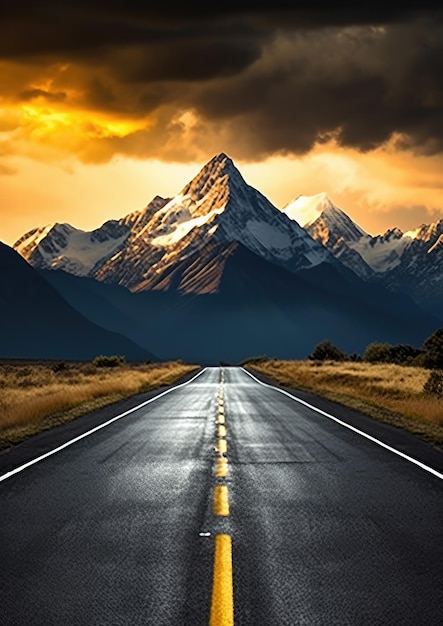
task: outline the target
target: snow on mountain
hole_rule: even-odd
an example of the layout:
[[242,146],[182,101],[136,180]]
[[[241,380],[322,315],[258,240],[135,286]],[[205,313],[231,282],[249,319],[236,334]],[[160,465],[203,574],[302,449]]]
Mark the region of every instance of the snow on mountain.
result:
[[345,213],[333,203],[325,192],[323,192],[310,196],[300,195],[282,209],[284,213],[308,230],[313,227],[311,230],[318,230],[321,237],[327,228],[333,234],[335,230],[339,231],[339,236],[346,236],[346,240],[356,240],[367,233],[359,226]]
[[410,294],[419,302],[426,301],[433,312],[440,311],[443,298],[443,220],[403,233],[397,227],[375,237],[368,234],[322,192],[313,196],[298,196],[283,209],[278,209],[261,193],[246,183],[230,158],[222,153],[210,160],[192,180],[173,198],[155,197],[143,210],[133,212],[118,220],[110,220],[94,231],[86,232],[65,224],[55,224],[29,231],[13,247],[35,267],[41,269],[61,269],[78,276],[89,276],[108,283],[117,283],[133,291],[158,290],[176,290],[187,293],[212,293],[218,290],[228,258],[242,247],[265,260],[294,272],[326,262],[349,268],[366,281],[379,282],[393,290]]
[[90,234],[67,225],[56,225],[28,233],[15,244],[15,248],[36,267],[51,269],[61,268],[73,274],[90,276],[106,282],[115,282],[134,291],[174,288],[199,293],[217,290],[227,256],[233,253],[236,245],[240,244],[265,259],[283,266],[292,271],[317,265],[324,261],[334,262],[332,255],[311,237],[295,222],[282,213],[260,192],[247,184],[229,157],[222,152],[209,161],[178,195],[171,199],[155,198],[143,211],[132,213],[120,220],[108,222]]
[[400,260],[391,270],[384,273],[382,277],[383,283],[393,290],[407,293],[423,306],[436,315],[441,318],[443,309],[443,218],[436,222],[428,225],[423,224],[417,229],[405,234],[403,238],[407,238],[408,242],[403,249]]
[[417,228],[403,233],[399,228],[388,229],[383,235],[372,236],[368,234],[331,201],[324,192],[313,196],[300,196],[286,206],[282,211],[290,217],[300,223],[313,238],[327,247],[338,260],[366,281],[379,282],[393,290],[409,294],[421,305],[425,304],[431,312],[441,316],[443,297],[443,219],[431,224],[423,224]]
[[376,272],[380,274],[385,274],[401,266],[407,266],[412,274],[416,273],[419,269],[416,265],[420,263],[419,258],[425,259],[426,255],[430,252],[443,232],[443,219],[430,225],[423,224],[417,229],[403,233],[399,228],[391,228],[383,234],[375,237],[362,237],[359,241],[348,244],[362,256],[368,265]]
[[373,274],[372,270],[359,251],[353,248],[352,244],[358,242],[364,238],[369,238],[369,235],[344,212],[332,202],[326,193],[324,192],[311,196],[300,195],[281,210],[291,218],[302,225],[311,237],[329,249],[336,258],[362,278],[367,279]]
[[424,224],[414,230],[403,233],[399,228],[391,228],[382,235],[372,236],[367,233],[344,212],[332,202],[325,192],[311,196],[299,196],[282,209],[284,213],[301,224],[314,239],[325,246],[342,262],[364,278],[368,278],[374,273],[383,274],[392,270],[400,264],[404,251],[416,241],[429,242],[433,245],[440,234],[438,223],[429,225]]
[[61,269],[79,276],[85,276],[91,273],[94,268],[105,259],[114,254],[127,239],[129,229],[115,221],[105,222],[101,228],[91,232],[87,232],[75,228],[68,224],[54,224],[31,231],[16,242],[13,248],[37,269]]
[[374,272],[381,273],[389,271],[401,263],[401,257],[404,250],[410,243],[411,239],[400,231],[397,227],[387,231],[384,235],[380,235],[375,237],[367,236],[361,238],[357,241],[349,244],[351,248],[360,254],[361,256]]
[[427,252],[427,254],[432,255],[432,254],[441,253],[441,252],[443,248],[443,234],[438,237],[438,238],[435,243],[431,246]]
[[127,245],[113,258],[102,265],[95,276],[101,280],[118,282],[134,291],[176,288],[184,292],[205,293],[216,291],[222,276],[226,258],[235,251],[236,244],[241,244],[263,258],[293,270],[310,267],[333,257],[301,228],[285,216],[258,191],[246,183],[230,158],[222,153],[210,160],[179,194],[154,212],[141,231],[132,233]]

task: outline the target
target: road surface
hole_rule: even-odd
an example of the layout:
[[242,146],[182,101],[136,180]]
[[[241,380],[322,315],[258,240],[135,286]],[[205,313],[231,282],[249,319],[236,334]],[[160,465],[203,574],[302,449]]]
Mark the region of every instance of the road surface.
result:
[[[351,412],[331,405],[327,416],[256,380],[240,368],[206,368],[195,379],[145,404],[99,429],[15,473],[0,472],[0,625],[5,626],[115,625],[190,626],[368,625],[441,626],[443,619],[443,474],[418,465],[330,418],[348,419]],[[34,457],[45,452],[41,444]],[[400,449],[403,434],[397,434]]]

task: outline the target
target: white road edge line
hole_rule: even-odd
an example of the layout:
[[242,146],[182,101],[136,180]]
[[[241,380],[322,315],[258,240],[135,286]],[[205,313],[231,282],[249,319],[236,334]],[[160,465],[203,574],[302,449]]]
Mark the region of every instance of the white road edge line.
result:
[[191,383],[199,376],[205,372],[208,368],[206,367],[187,382],[175,386],[168,389],[156,396],[118,415],[67,442],[48,452],[0,476],[0,482],[5,480],[35,464],[73,444],[116,421],[162,397],[167,394]]
[[438,478],[443,479],[443,473],[436,470],[396,449],[347,423],[332,415],[316,407],[301,399],[296,397],[284,390],[269,384],[263,382],[258,379],[252,374],[242,367],[242,370],[257,382],[262,385],[275,390],[289,397],[299,403],[330,419],[360,435],[391,452],[418,466],[422,469],[432,474]]

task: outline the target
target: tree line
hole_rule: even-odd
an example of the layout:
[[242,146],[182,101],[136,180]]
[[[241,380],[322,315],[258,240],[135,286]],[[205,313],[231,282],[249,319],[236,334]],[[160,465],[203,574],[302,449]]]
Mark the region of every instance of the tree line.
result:
[[418,348],[408,344],[399,344],[393,345],[388,343],[378,342],[370,343],[366,348],[362,356],[355,354],[348,354],[328,340],[324,340],[315,346],[312,353],[307,358],[321,361],[325,360],[344,361],[349,360],[370,362],[371,363],[392,363],[402,365],[418,366],[430,369],[443,369],[443,327],[435,332],[424,341],[422,347]]

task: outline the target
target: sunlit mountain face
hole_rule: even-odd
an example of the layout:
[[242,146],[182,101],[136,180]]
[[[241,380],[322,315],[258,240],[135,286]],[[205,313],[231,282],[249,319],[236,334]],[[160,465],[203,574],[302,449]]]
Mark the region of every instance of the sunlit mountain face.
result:
[[279,210],[259,191],[246,183],[238,169],[226,154],[220,153],[212,158],[190,182],[173,198],[155,197],[143,210],[130,213],[122,219],[108,221],[94,231],[86,232],[67,224],[57,223],[36,228],[17,240],[14,248],[37,269],[60,269],[77,276],[88,276],[103,282],[121,285],[134,292],[157,290],[176,290],[181,293],[209,294],[218,292],[228,259],[240,245],[259,257],[292,272],[312,268],[323,263],[330,263],[340,270],[349,270],[365,281],[382,284],[394,291],[408,294],[435,315],[439,315],[443,301],[442,244],[443,238],[443,220],[404,233],[394,226],[380,236],[370,236],[323,192],[311,196],[301,195]]
[[[394,231],[379,239],[371,238],[323,193],[310,197],[302,196],[283,209],[277,208],[258,190],[246,183],[230,158],[223,152],[213,157],[178,194],[171,198],[155,197],[143,210],[130,213],[120,220],[108,221],[94,231],[84,232],[68,224],[55,224],[35,229],[20,238],[15,247],[72,306],[95,323],[125,335],[139,345],[163,358],[181,358],[210,362],[216,359],[237,360],[256,354],[269,354],[287,358],[305,357],[317,342],[329,337],[349,352],[362,351],[369,342],[376,340],[420,344],[441,323],[406,296],[385,288],[379,278],[389,276],[391,271],[377,271],[372,256],[364,256],[365,245],[375,254],[404,236]],[[429,248],[434,239],[426,236]],[[309,224],[302,223],[308,214]]]
[[79,276],[90,276],[102,281],[117,283],[133,291],[174,288],[187,293],[209,293],[217,291],[226,261],[239,243],[260,257],[292,271],[313,267],[325,261],[334,263],[334,258],[325,247],[318,243],[296,223],[279,210],[260,192],[247,184],[229,157],[222,153],[214,157],[180,193],[172,199],[154,198],[143,211],[132,213],[118,221],[106,222],[103,226],[92,232],[80,231],[67,224],[56,224],[36,229],[23,236],[14,246],[31,264],[40,269],[61,269]]

